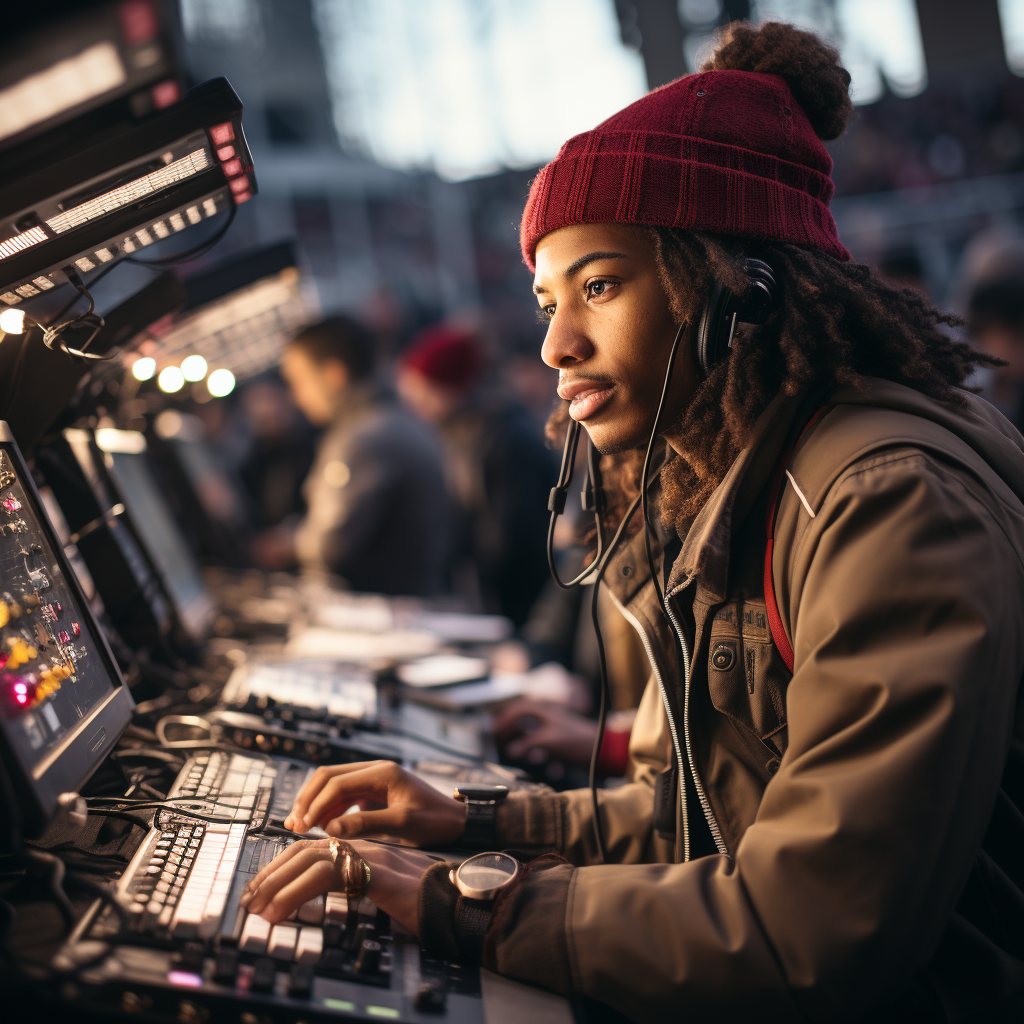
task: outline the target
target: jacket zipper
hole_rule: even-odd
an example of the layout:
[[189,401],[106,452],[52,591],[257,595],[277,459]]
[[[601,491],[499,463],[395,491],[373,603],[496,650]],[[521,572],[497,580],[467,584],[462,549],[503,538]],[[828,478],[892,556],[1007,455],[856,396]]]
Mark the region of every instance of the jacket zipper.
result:
[[[690,858],[690,844],[688,814],[688,808],[686,798],[686,773],[674,717],[670,704],[666,688],[656,662],[651,644],[646,633],[638,621],[609,589],[608,591],[619,610],[634,628],[640,637],[657,682],[668,722],[678,769],[679,799],[683,832],[683,859],[686,863]],[[688,652],[684,645],[684,669],[688,687],[689,669]]]
[[[689,707],[691,674],[690,651],[682,629],[672,608],[671,596],[666,594],[665,607],[683,654],[684,672],[683,730],[688,764],[701,805],[717,848],[720,854],[728,855],[728,850],[723,839],[695,765],[690,737],[689,722]],[[687,834],[686,841],[688,861],[689,836]]]

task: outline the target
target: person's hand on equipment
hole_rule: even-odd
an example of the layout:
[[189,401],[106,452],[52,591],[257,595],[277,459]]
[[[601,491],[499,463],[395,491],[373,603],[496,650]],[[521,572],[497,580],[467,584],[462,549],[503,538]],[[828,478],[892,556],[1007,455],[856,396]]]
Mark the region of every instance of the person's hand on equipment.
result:
[[[291,812],[284,822],[286,828],[301,833],[318,826],[332,836],[345,839],[370,835],[396,837],[412,845],[449,845],[457,841],[465,829],[466,809],[464,804],[440,792],[392,762],[384,760],[318,768],[296,799]],[[353,805],[360,809],[346,813]]]
[[[301,840],[288,847],[250,881],[240,900],[243,907],[273,923],[284,920],[304,903],[324,893],[335,891],[345,892],[346,888],[331,847],[332,840]],[[370,879],[362,894],[414,935],[418,935],[418,894],[422,875],[437,859],[417,851],[357,841],[350,844],[355,852],[369,867]]]
[[597,723],[560,704],[532,699],[518,699],[506,705],[497,716],[494,723],[495,737],[506,758],[513,761],[536,763],[551,759],[570,765],[584,767],[588,765],[597,731]]

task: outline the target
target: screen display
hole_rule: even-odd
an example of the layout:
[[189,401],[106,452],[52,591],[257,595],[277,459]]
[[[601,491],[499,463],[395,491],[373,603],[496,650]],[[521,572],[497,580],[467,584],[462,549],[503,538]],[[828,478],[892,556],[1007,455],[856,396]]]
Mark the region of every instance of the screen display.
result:
[[214,606],[204,584],[196,561],[160,492],[144,452],[107,452],[104,456],[133,522],[163,578],[183,624],[193,638],[201,639],[208,633]]
[[0,447],[0,721],[17,758],[30,774],[42,769],[44,763],[94,710],[109,697],[115,686],[91,626],[91,617],[81,608],[55,554],[43,513],[19,478],[8,452]]

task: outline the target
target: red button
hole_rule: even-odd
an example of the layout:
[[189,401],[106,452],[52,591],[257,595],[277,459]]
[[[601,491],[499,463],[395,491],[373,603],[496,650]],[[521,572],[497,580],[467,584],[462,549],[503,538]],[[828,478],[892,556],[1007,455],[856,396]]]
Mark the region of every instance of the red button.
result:
[[76,622],[72,622],[71,627],[72,632],[77,638],[81,632],[80,624]]
[[68,632],[63,630],[59,632],[59,638],[60,642],[65,644],[69,643],[71,638]]

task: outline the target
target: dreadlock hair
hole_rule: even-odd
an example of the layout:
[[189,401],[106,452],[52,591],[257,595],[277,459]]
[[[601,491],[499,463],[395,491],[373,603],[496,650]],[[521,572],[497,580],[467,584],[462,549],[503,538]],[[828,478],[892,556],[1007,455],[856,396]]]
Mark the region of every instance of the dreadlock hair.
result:
[[962,318],[939,310],[918,292],[888,284],[866,265],[840,262],[824,254],[790,245],[751,245],[740,239],[662,228],[650,229],[659,271],[677,323],[695,323],[714,278],[740,294],[747,284],[741,265],[744,256],[757,256],[774,268],[783,295],[780,309],[764,328],[738,330],[731,352],[699,385],[677,420],[663,433],[685,457],[669,461],[662,476],[666,525],[679,526],[699,511],[745,444],[758,417],[778,394],[793,396],[814,387],[830,393],[845,387],[860,388],[868,376],[901,383],[937,400],[963,407],[965,401],[958,389],[977,364],[995,365],[998,361],[952,336],[946,328],[962,324]]

